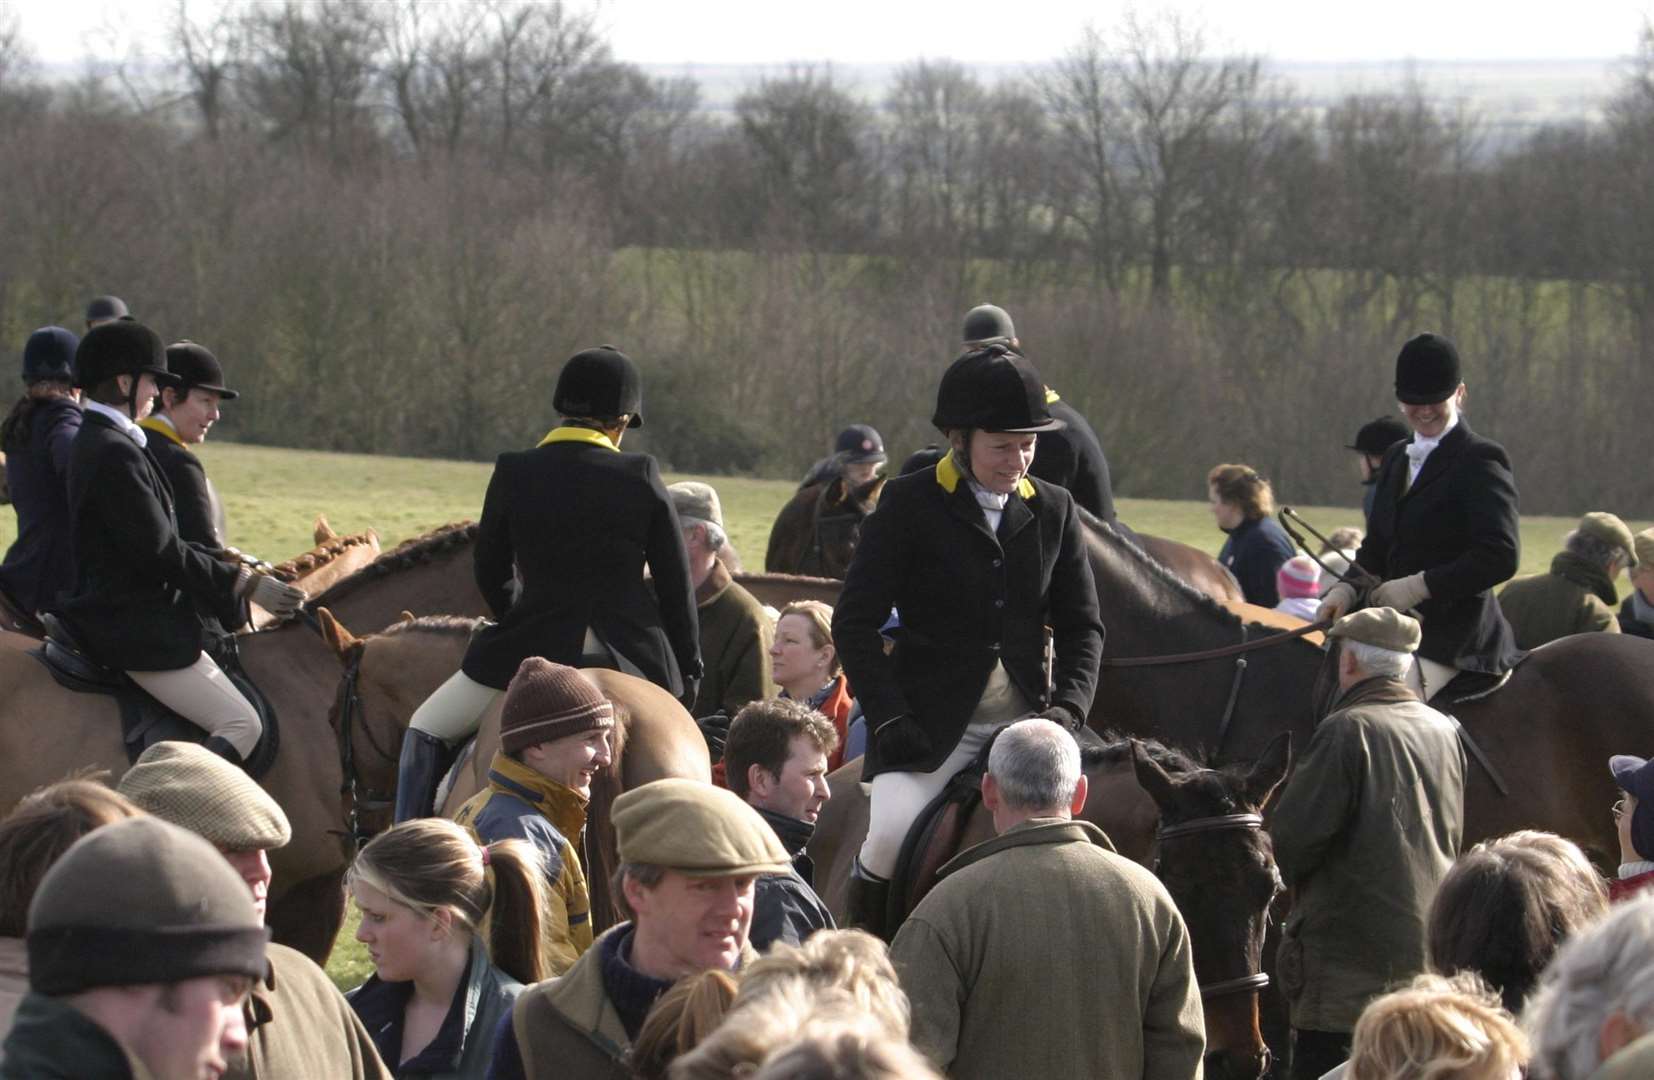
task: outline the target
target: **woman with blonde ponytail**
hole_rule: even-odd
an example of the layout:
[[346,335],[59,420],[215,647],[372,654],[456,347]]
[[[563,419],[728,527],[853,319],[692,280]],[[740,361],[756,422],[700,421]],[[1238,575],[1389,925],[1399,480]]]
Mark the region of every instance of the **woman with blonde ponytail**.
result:
[[526,984],[541,980],[540,916],[545,900],[545,870],[537,849],[523,840],[503,840],[481,847],[464,829],[445,819],[427,818],[405,822],[379,835],[361,850],[346,882],[363,919],[355,937],[367,947],[377,972],[348,996],[393,1076],[483,1080],[489,1069],[494,1031]]

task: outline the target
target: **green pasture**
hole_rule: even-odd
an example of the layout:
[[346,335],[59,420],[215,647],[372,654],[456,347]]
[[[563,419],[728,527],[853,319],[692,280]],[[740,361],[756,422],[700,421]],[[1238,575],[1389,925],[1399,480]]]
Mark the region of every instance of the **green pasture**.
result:
[[[341,534],[375,528],[386,548],[445,523],[477,517],[491,468],[487,464],[270,448],[211,442],[200,450],[207,468],[226,503],[230,543],[275,562],[309,549],[314,518],[323,513]],[[760,569],[771,521],[795,488],[791,480],[703,476],[720,493],[729,534],[749,569]],[[1125,499],[1120,500],[1121,517],[1140,531],[1171,537],[1215,553],[1223,541],[1203,501]],[[1575,518],[1524,517],[1522,573],[1543,571]],[[341,987],[357,986],[372,970],[365,952],[353,939],[357,916],[353,907],[327,970]],[[1341,525],[1360,525],[1359,506],[1297,508],[1325,533]],[[15,520],[0,514],[0,543],[9,544],[15,534]]]

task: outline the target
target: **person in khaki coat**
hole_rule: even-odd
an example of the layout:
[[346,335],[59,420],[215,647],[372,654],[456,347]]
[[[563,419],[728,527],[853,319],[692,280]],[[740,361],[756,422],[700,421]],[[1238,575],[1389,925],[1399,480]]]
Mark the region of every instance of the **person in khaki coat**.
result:
[[1421,636],[1419,622],[1389,608],[1369,608],[1341,618],[1328,633],[1340,692],[1280,793],[1270,826],[1277,865],[1293,896],[1279,951],[1277,969],[1293,1027],[1292,1078],[1319,1077],[1348,1057],[1351,1034],[1364,1006],[1373,998],[1426,969],[1426,918],[1431,898],[1459,852],[1462,839],[1465,757],[1452,720],[1424,704],[1405,681]]
[[962,853],[942,868],[936,885],[897,932],[890,953],[912,1007],[912,1041],[939,1069],[957,1080],[1019,1076],[1183,1080],[1200,1076],[1206,1041],[1186,926],[1164,887],[1148,870],[1117,855],[1103,832],[1088,822],[1071,820],[1085,804],[1086,790],[1077,743],[1062,727],[1046,719],[1027,719],[1006,727],[992,747],[982,793],[999,835]]
[[747,941],[758,875],[786,873],[791,865],[786,851],[758,813],[731,792],[695,780],[664,779],[641,786],[617,798],[612,812],[621,866],[616,874],[623,906],[632,919],[603,933],[566,974],[526,990],[496,1032],[491,1080],[562,1080],[566,1078],[629,1080],[628,1052],[652,1004],[679,978],[708,969],[736,970],[756,956]]
[[775,624],[760,602],[734,578],[719,555],[727,543],[720,499],[712,486],[696,481],[682,481],[667,486],[682,527],[692,585],[694,589],[704,674],[689,712],[697,718],[719,713],[731,719],[745,704],[773,696],[770,650]]
[[1618,600],[1615,582],[1622,570],[1639,566],[1631,530],[1617,516],[1602,512],[1588,513],[1564,541],[1564,550],[1553,558],[1548,572],[1512,581],[1499,593],[1499,604],[1514,631],[1518,647],[1529,650],[1565,636],[1591,632],[1621,633],[1614,606]]
[[[216,847],[246,884],[259,917],[263,917],[272,876],[266,851],[284,846],[291,839],[291,827],[281,807],[241,769],[196,744],[167,741],[149,747],[122,777],[116,790],[143,811],[200,836]],[[244,1057],[231,1063],[224,1076],[233,1080],[284,1080],[295,1077],[323,1077],[356,1080],[391,1080],[388,1071],[356,1013],[320,967],[303,954],[272,942],[268,947],[269,971],[253,984],[244,1007],[248,1044]]]

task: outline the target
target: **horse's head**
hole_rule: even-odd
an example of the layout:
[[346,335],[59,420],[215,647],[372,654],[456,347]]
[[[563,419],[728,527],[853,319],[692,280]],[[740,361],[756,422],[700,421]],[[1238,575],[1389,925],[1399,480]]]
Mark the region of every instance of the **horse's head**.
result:
[[1221,1080],[1255,1080],[1268,1070],[1270,1054],[1258,1028],[1257,994],[1269,982],[1262,972],[1262,953],[1270,907],[1282,887],[1260,810],[1287,772],[1291,760],[1290,734],[1284,733],[1272,741],[1254,764],[1220,769],[1193,767],[1186,759],[1163,762],[1139,744],[1133,744],[1133,763],[1137,778],[1161,811],[1157,872],[1184,917],[1189,930],[1195,970],[1200,987],[1208,1037],[1206,1075]]
[[880,476],[852,490],[843,479],[835,480],[824,488],[817,507],[815,528],[820,567],[810,567],[811,571],[830,577],[842,578],[847,570],[858,542],[863,521],[875,508],[887,478]]

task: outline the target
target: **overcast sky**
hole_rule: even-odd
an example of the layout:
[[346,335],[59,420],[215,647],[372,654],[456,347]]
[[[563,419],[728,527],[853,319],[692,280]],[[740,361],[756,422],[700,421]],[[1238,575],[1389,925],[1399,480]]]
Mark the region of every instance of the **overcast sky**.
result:
[[[789,61],[898,62],[921,56],[998,63],[1038,62],[1058,56],[1073,44],[1088,21],[1105,28],[1117,22],[1128,5],[1104,0],[662,0],[603,0],[597,5],[573,0],[576,8],[596,6],[618,58],[639,63],[780,63]],[[1212,45],[1283,61],[1607,59],[1632,53],[1650,3],[1625,0],[1572,0],[1562,5],[1512,4],[1507,0],[1232,0],[1174,7],[1204,20]],[[43,61],[56,64],[123,52],[123,42],[153,43],[177,0],[0,0],[0,6],[20,14],[25,35]],[[1146,13],[1175,5],[1141,0],[1136,9]],[[209,10],[214,0],[190,0],[192,8]]]

